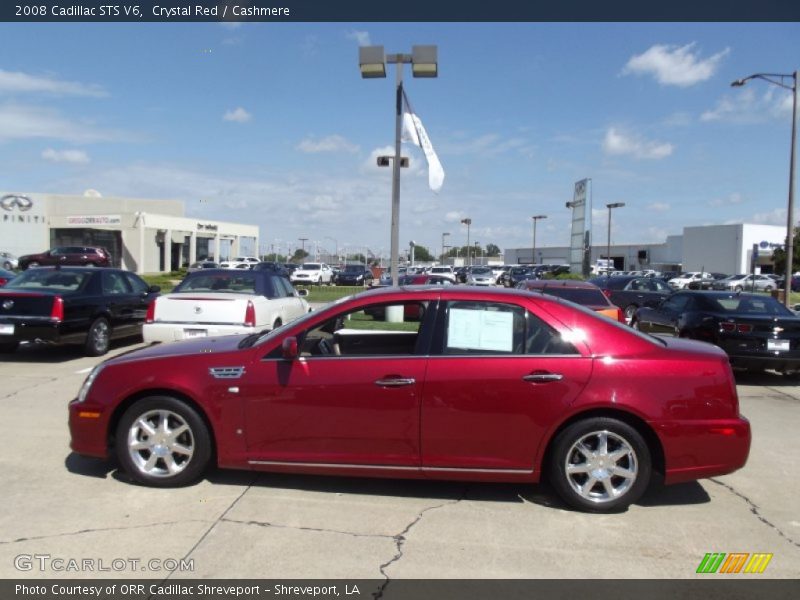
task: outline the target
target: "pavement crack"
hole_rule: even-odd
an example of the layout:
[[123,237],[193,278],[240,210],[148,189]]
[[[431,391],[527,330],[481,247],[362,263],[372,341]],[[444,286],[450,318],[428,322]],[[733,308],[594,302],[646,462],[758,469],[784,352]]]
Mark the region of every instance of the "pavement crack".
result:
[[48,384],[59,381],[59,378],[53,377],[55,378],[49,378],[42,382],[31,386],[28,386],[23,389],[18,390],[4,396],[0,396],[0,400],[4,400],[12,398],[18,395],[21,391],[29,392],[29,391]]
[[0,545],[5,545],[30,541],[34,541],[64,537],[69,537],[100,532],[119,531],[125,531],[149,528],[163,526],[175,525],[193,522],[208,522],[201,520],[193,520],[169,521],[146,524],[118,527],[96,528],[91,528],[70,532],[65,532],[54,534],[38,536],[23,537],[11,540],[0,540]]
[[776,531],[778,535],[794,546],[800,547],[800,543],[799,543],[790,537],[783,531],[763,516],[760,511],[760,507],[753,502],[752,500],[729,485],[713,478],[710,478],[710,481],[726,489],[736,496],[743,499],[748,506],[751,513],[761,522]]
[[422,519],[425,514],[430,511],[457,504],[466,498],[469,488],[467,485],[459,497],[453,500],[425,508],[418,513],[401,532],[393,536],[396,547],[396,554],[388,561],[380,565],[379,570],[385,579],[383,583],[376,592],[372,594],[374,600],[380,600],[391,581],[386,569],[397,562],[403,557],[404,553],[403,547],[407,539],[409,533]]
[[221,520],[223,522],[257,526],[267,528],[279,528],[313,532],[324,533],[330,533],[356,537],[394,539],[395,536],[387,534],[371,534],[351,532],[324,528],[319,528],[281,524],[253,520],[245,521],[225,518]]

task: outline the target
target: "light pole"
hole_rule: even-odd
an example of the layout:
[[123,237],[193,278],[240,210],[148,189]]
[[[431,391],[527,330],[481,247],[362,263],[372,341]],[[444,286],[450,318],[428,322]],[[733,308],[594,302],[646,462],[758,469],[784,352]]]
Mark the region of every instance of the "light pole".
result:
[[335,242],[335,253],[337,264],[339,261],[339,250],[338,241],[337,239],[330,236],[325,236],[325,239],[329,239]]
[[391,226],[391,260],[390,267],[393,287],[398,285],[400,177],[401,161],[401,137],[403,113],[403,64],[410,63],[413,77],[438,77],[438,65],[437,48],[434,44],[422,46],[412,46],[412,54],[385,54],[383,46],[363,46],[359,48],[359,67],[363,78],[386,78],[386,63],[396,64],[395,150],[393,162]]
[[475,261],[478,261],[478,257],[480,248],[480,245],[478,241],[475,241],[474,243],[475,249],[475,253],[474,255]]
[[548,217],[545,215],[536,215],[531,217],[533,224],[532,249],[532,259],[531,263],[534,264],[536,263],[535,257],[536,247],[536,229],[537,221],[541,219],[545,219]]
[[445,233],[442,233],[442,264],[444,264],[445,260],[445,248],[447,248],[446,244],[445,246],[445,238],[451,234],[447,232],[443,232]]
[[461,223],[467,225],[467,233],[466,254],[467,254],[466,258],[467,266],[471,265],[470,264],[470,255],[471,257],[470,248],[470,227],[472,223],[472,218],[465,218],[461,220]]
[[606,204],[609,212],[608,221],[607,254],[607,260],[608,260],[606,273],[608,277],[610,275],[611,263],[610,251],[611,245],[611,221],[612,209],[616,208],[620,208],[625,206],[625,202],[617,202],[617,203]]
[[[800,77],[800,71],[795,70],[792,74],[781,74],[757,73],[731,83],[731,87],[740,87],[746,84],[750,79],[761,79],[788,90],[792,92],[793,96],[792,123],[791,134],[789,184],[787,215],[786,254],[786,261],[784,291],[784,302],[787,307],[791,306],[790,299],[791,283],[793,271],[793,221],[796,159],[796,139],[798,96],[798,81]],[[792,80],[791,86],[784,83],[787,78]]]

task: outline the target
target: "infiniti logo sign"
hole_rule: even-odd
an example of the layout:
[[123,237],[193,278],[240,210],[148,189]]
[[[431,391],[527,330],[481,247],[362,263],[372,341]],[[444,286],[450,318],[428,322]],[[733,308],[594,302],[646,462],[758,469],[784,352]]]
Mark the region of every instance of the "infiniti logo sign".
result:
[[6,211],[10,211],[16,208],[23,212],[30,210],[33,205],[33,201],[28,197],[23,195],[9,194],[0,198],[0,207]]

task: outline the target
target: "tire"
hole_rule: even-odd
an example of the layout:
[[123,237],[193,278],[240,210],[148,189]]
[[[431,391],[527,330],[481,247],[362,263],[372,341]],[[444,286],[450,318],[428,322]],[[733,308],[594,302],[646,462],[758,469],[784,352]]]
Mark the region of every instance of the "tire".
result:
[[98,317],[90,326],[84,346],[84,349],[87,356],[101,356],[107,353],[110,345],[111,329],[107,319],[103,317]]
[[766,285],[764,289],[765,292],[770,293],[773,289],[774,288],[770,285]]
[[32,261],[26,265],[25,269],[33,267],[37,267],[39,266],[39,262],[35,261]]
[[0,353],[5,354],[9,354],[15,352],[19,345],[19,341],[14,341],[16,342],[0,343]]
[[736,292],[740,292],[743,291],[743,287],[739,285],[734,288],[735,293]]
[[12,266],[10,262],[7,261],[3,263],[3,268],[10,271],[12,268]]
[[115,449],[119,463],[134,481],[153,487],[174,487],[186,485],[195,481],[204,473],[211,459],[211,440],[208,428],[196,410],[184,402],[169,396],[150,396],[137,401],[123,414],[116,431]]
[[652,471],[650,450],[640,433],[626,423],[609,417],[593,417],[574,423],[561,432],[554,440],[548,466],[550,481],[558,494],[567,504],[582,511],[602,513],[623,510],[641,497],[650,482]]
[[636,320],[635,318],[631,320],[630,325],[634,330],[640,331],[640,326],[638,320]]
[[90,262],[85,265],[85,266],[93,268],[95,268],[99,266],[97,264],[93,262]]
[[272,329],[274,330],[282,325],[282,320],[279,318],[274,321]]
[[627,321],[632,322],[636,311],[639,307],[634,304],[629,304],[625,309],[624,314]]

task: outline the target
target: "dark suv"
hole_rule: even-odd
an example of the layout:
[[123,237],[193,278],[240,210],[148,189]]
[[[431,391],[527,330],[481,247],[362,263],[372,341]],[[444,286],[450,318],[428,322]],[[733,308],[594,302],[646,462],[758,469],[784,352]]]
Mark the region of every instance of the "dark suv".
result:
[[30,267],[59,265],[72,266],[86,266],[107,267],[111,266],[111,255],[105,248],[99,247],[67,246],[54,248],[46,252],[19,257],[19,269],[24,270]]

